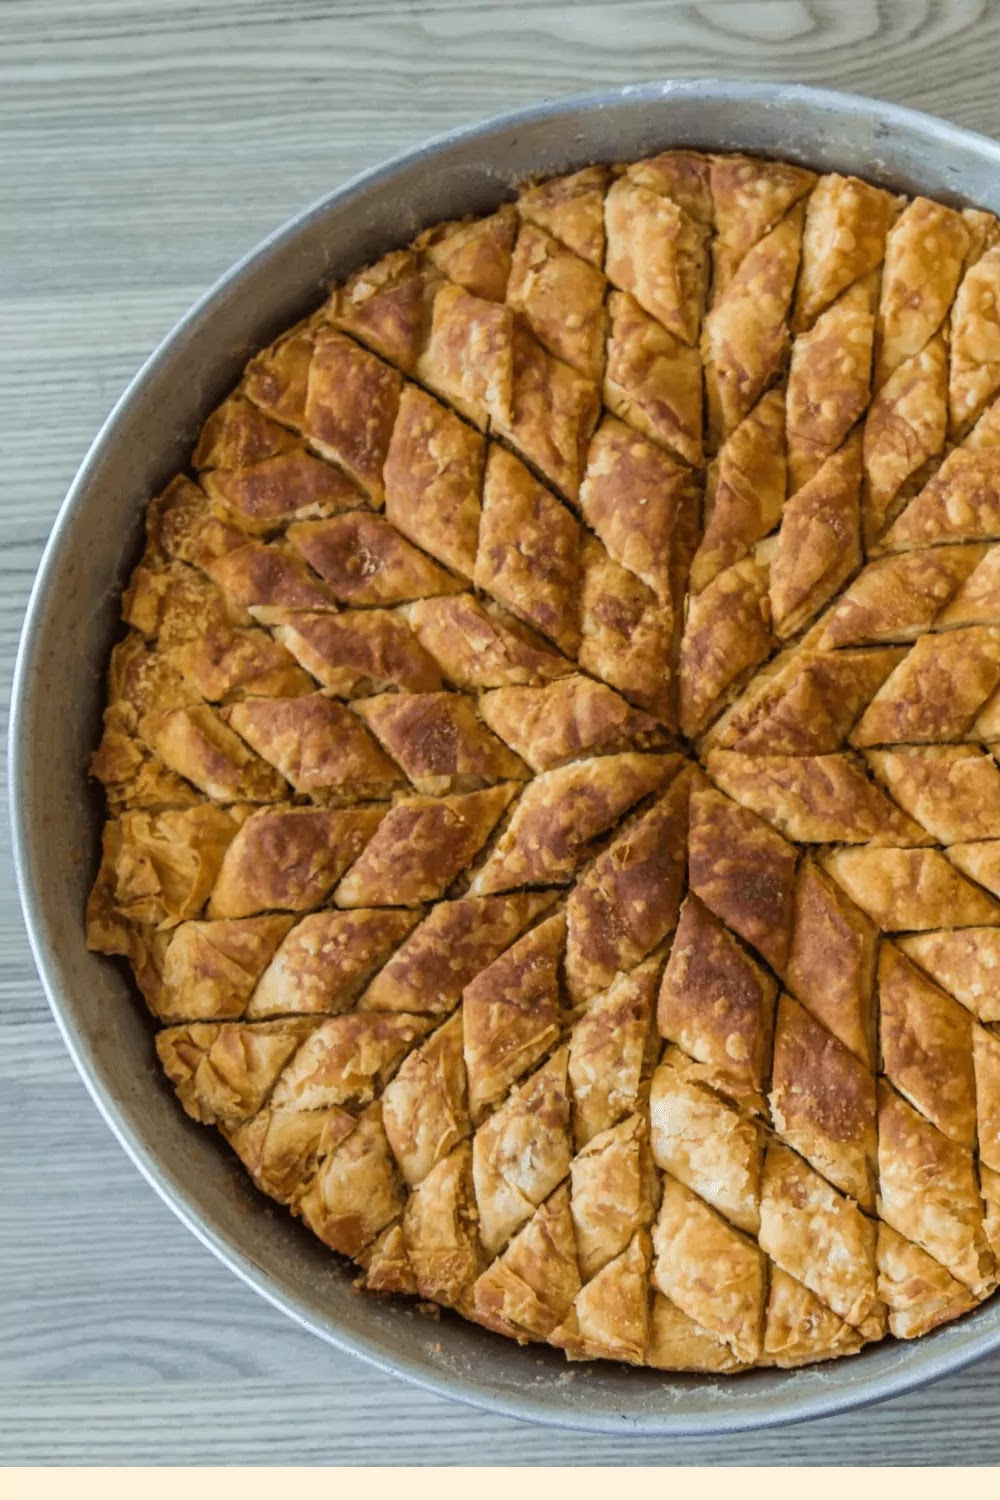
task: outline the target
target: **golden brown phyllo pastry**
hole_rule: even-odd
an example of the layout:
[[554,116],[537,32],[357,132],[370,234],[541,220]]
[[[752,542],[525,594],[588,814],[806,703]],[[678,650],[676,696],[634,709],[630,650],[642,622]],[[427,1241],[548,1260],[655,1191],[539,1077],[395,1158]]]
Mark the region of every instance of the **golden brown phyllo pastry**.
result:
[[126,958],[153,1019],[158,1059],[186,1112],[223,1135],[260,1191],[298,1216],[372,1291],[432,1301],[503,1336],[593,1358],[713,1376],[841,1358],[886,1335],[911,1340],[966,1312],[994,1291],[1000,1270],[1000,237],[993,215],[900,196],[854,177],[744,156],[670,150],[634,164],[595,165],[524,188],[490,215],[436,225],[330,290],[317,312],[260,352],[203,428],[188,469],[148,503],[146,546],[125,593],[93,772],[107,793],[107,823],[86,921],[91,948]]

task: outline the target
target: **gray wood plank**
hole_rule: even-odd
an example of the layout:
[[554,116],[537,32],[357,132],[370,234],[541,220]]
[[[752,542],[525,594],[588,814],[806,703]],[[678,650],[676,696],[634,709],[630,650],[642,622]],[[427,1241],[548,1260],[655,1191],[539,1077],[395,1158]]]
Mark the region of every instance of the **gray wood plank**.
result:
[[[271,227],[352,173],[440,129],[543,96],[667,74],[739,74],[822,82],[921,106],[987,132],[1000,133],[994,62],[1000,42],[1000,9],[975,0],[721,0],[717,3],[494,4],[492,0],[240,0],[198,0],[154,6],[135,0],[6,0],[0,11],[0,631],[2,713],[21,614],[41,547],[61,497],[96,428],[137,365],[200,291]],[[425,1463],[998,1464],[1000,1456],[1000,1357],[885,1407],[779,1433],[706,1441],[628,1441],[543,1431],[445,1403],[344,1358],[288,1323],[217,1264],[146,1187],[104,1128],[76,1076],[45,1008],[18,917],[5,828],[0,851],[0,1462]]]

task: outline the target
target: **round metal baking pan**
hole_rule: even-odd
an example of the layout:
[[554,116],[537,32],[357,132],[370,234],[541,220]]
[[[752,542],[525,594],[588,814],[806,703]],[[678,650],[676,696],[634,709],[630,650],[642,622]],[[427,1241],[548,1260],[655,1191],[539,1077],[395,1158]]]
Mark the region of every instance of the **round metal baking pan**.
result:
[[567,1366],[555,1350],[522,1349],[447,1314],[439,1322],[401,1304],[355,1294],[348,1270],[287,1215],[266,1210],[225,1144],[184,1117],[155,1064],[150,1028],[123,969],[85,949],[82,914],[95,863],[102,808],[86,777],[87,759],[97,740],[106,660],[118,627],[120,590],[138,551],[145,503],[185,461],[202,420],[235,382],[248,355],[319,303],[323,285],[406,240],[427,223],[493,208],[519,180],[600,161],[639,157],[670,145],[769,152],[816,168],[858,173],[888,187],[1000,211],[1000,145],[926,115],[859,97],[798,86],[702,80],[632,86],[540,105],[438,138],[346,184],[279,230],[232,269],[186,316],[135,377],[95,440],[58,515],[31,595],[15,674],[10,733],[10,805],[18,884],[35,960],[65,1043],[107,1123],[149,1182],[204,1244],[269,1302],[330,1343],[436,1393],[514,1417],[599,1433],[703,1434],[770,1426],[841,1411],[914,1388],[1000,1348],[1000,1298],[912,1345],[887,1341],[845,1361],[795,1372],[758,1371],[730,1378],[673,1376],[612,1366]]

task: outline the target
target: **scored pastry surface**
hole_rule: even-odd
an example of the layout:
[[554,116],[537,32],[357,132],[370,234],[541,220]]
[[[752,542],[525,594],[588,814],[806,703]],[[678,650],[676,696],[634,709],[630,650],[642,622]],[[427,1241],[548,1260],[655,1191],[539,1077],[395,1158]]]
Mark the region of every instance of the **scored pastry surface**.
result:
[[489,216],[435,225],[334,288],[317,311],[251,359],[238,386],[206,420],[189,467],[147,505],[146,546],[122,599],[123,636],[110,655],[103,734],[90,766],[108,801],[101,857],[86,916],[90,948],[126,958],[157,1027],[156,1054],[185,1111],[223,1135],[257,1186],[357,1268],[362,1288],[432,1301],[518,1342],[545,1341],[573,1360],[605,1359],[706,1375],[838,1359],[884,1337],[920,1337],[994,1293],[1000,1271],[1000,224],[990,213],[900,197],[856,178],[753,157],[673,151],[531,184]]

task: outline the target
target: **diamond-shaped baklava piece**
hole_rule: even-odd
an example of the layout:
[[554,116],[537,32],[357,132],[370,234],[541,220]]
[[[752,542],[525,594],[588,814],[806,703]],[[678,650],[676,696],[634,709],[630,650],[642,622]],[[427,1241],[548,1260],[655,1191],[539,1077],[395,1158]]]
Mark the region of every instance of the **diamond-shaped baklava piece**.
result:
[[964,576],[956,593],[942,611],[935,622],[938,629],[958,626],[1000,623],[1000,547],[994,546],[984,550],[971,546],[954,550],[970,553],[976,558],[976,564],[968,576]]
[[809,858],[801,862],[795,889],[792,939],[784,978],[794,996],[856,1057],[870,1067],[875,1058],[873,997],[877,930],[870,918]]
[[976,1302],[969,1290],[928,1253],[898,1233],[886,1223],[879,1223],[878,1244],[879,1294],[889,1308],[889,1330],[895,1337],[905,1339],[916,1338],[970,1309]]
[[1000,838],[1000,770],[993,758],[971,744],[902,747],[867,752],[868,763],[896,801],[926,828],[935,841],[946,845],[969,839]]
[[1000,386],[1000,312],[997,307],[1000,296],[1000,247],[992,247],[970,266],[959,285],[952,310],[951,325],[951,349],[949,383],[950,428],[953,435],[959,435],[971,425]]
[[[485,430],[491,420],[497,422],[510,415],[513,383],[513,320],[510,311],[495,302],[470,294],[458,285],[443,282],[435,293],[428,339],[417,365],[417,376],[475,426]],[[420,391],[410,386],[415,415]],[[425,441],[433,429],[423,423]]]
[[614,286],[633,295],[642,307],[672,333],[690,345],[696,341],[704,294],[707,265],[705,228],[672,199],[627,174],[614,181],[605,198],[605,224],[607,237],[606,272]]
[[476,586],[492,595],[518,616],[551,639],[569,655],[574,655],[579,641],[579,525],[573,516],[521,463],[503,448],[491,447],[486,469],[474,576]]
[[333,291],[325,312],[332,325],[367,345],[383,358],[407,373],[413,373],[423,342],[428,306],[436,279],[411,251],[394,251],[375,264],[352,275],[343,287]]
[[338,615],[323,615],[278,613],[273,632],[295,657],[328,691],[338,697],[366,697],[395,686],[411,693],[432,693],[442,685],[438,665],[399,613],[386,609],[346,609]]
[[1000,538],[1000,449],[988,447],[981,450],[970,447],[960,447],[952,450],[923,488],[911,500],[881,540],[884,548],[900,550],[943,542],[970,542]]
[[647,1120],[634,1114],[614,1126],[592,1137],[574,1158],[570,1166],[571,1206],[581,1274],[585,1283],[626,1249],[634,1233],[649,1226],[659,1203],[659,1181],[649,1149]]
[[314,352],[317,321],[313,319],[296,326],[248,362],[244,382],[245,393],[252,402],[277,421],[301,431],[304,427],[309,373]]
[[308,521],[351,510],[365,503],[364,498],[351,481],[335,467],[314,457],[302,448],[288,452],[283,452],[237,469],[217,468],[201,474],[202,482],[216,509],[237,525],[256,533],[266,533],[290,521]]
[[294,432],[273,419],[245,396],[240,387],[206,419],[192,454],[192,465],[199,471],[221,468],[239,470],[273,456],[300,448],[301,442]]
[[866,545],[870,550],[881,540],[886,524],[901,510],[905,499],[904,485],[917,482],[923,467],[940,453],[945,443],[947,419],[947,348],[943,334],[936,335],[922,350],[897,367],[874,397],[865,420],[864,435],[865,491],[863,505],[863,528]]
[[678,1047],[669,1045],[652,1078],[649,1104],[652,1153],[658,1167],[696,1193],[736,1227],[752,1235],[759,1230],[760,1173],[762,1157],[761,1127],[725,1100],[710,1085],[711,1075],[704,1065],[690,1061]]
[[857,178],[833,173],[821,176],[809,198],[802,247],[802,267],[797,288],[794,323],[797,332],[811,327],[819,315],[843,290],[879,266],[885,254],[887,234],[903,201]]
[[397,370],[334,330],[322,327],[317,333],[309,366],[304,418],[305,433],[315,449],[341,467],[379,505],[384,498],[383,470],[404,384]]
[[787,414],[789,489],[792,494],[811,479],[842,443],[869,403],[872,353],[875,328],[874,305],[875,286],[872,277],[853,285],[822,314],[809,332],[801,334],[793,344],[788,377]]
[[412,1189],[472,1131],[467,1108],[467,1084],[463,1053],[463,1024],[461,1015],[454,1015],[408,1055],[382,1094],[383,1121],[389,1142],[406,1184]]
[[266,1106],[250,1119],[235,1127],[222,1127],[224,1135],[247,1169],[258,1189],[282,1203],[292,1204],[313,1179],[319,1166],[355,1128],[356,1120],[349,1112],[335,1107],[319,1110],[275,1109]]
[[467,691],[542,683],[570,674],[574,665],[538,636],[499,608],[482,603],[472,595],[463,593],[449,597],[424,599],[407,607],[407,621],[424,649],[452,685]]
[[689,889],[739,936],[756,948],[778,973],[783,970],[790,940],[792,902],[797,856],[793,847],[764,821],[709,786],[692,787],[689,832]]
[[482,1241],[487,1254],[495,1255],[568,1173],[572,1153],[570,1143],[570,1102],[567,1086],[567,1051],[563,1047],[524,1083],[511,1092],[503,1103],[477,1131],[473,1140],[473,1170]]
[[770,1052],[776,984],[767,972],[757,964],[716,917],[692,894],[685,901],[658,997],[657,1022],[660,1033],[708,1068],[707,1078],[732,1097],[757,1108],[765,1081]]
[[353,709],[418,790],[430,793],[466,790],[483,783],[528,777],[527,767],[479,720],[474,701],[463,694],[443,692],[437,693],[387,693],[357,701]]
[[[301,1013],[337,1013],[349,1010],[375,972],[392,955],[417,922],[419,913],[392,909],[365,909],[349,912],[327,909],[307,915],[289,931],[290,919],[266,916],[242,920],[243,924],[285,923],[282,940],[261,974],[245,1008],[248,1018]],[[209,929],[232,928],[240,923],[197,924]]]
[[962,876],[944,855],[933,849],[861,848],[839,848],[823,857],[824,867],[851,897],[882,929],[889,932],[924,931],[940,928],[1000,924],[1000,905]]
[[683,889],[690,777],[682,770],[662,797],[650,809],[633,821],[596,859],[571,892],[567,903],[568,931],[566,959],[567,985],[576,1004],[609,984],[617,971],[629,971],[666,938],[676,924]]
[[818,1361],[841,1357],[858,1352],[864,1341],[863,1335],[841,1318],[808,1288],[776,1266],[771,1269],[762,1356],[762,1362],[787,1369]]
[[740,561],[778,524],[786,496],[785,425],[785,392],[779,387],[765,393],[729,436],[710,467],[707,477],[704,530],[690,570],[690,588],[696,593],[707,587],[722,570]]
[[932,843],[931,835],[891,801],[868,777],[861,758],[842,753],[819,756],[754,756],[735,751],[717,750],[706,756],[706,768],[722,791],[797,843],[846,843],[916,845]]
[[357,1110],[367,1107],[382,1090],[410,1048],[425,1035],[431,1023],[426,1018],[397,1014],[355,1013],[322,1019],[309,1034],[277,1080],[269,1101],[274,1108],[321,1109],[335,1106]]
[[884,1082],[879,1084],[878,1146],[879,1164],[879,1212],[882,1219],[904,1237],[916,1243],[979,1297],[991,1283],[995,1266],[983,1230],[984,1207],[978,1189],[973,1154],[944,1135]]
[[[154,813],[143,810],[129,810],[105,826],[100,870],[88,904],[88,922],[95,925],[94,936],[104,940],[119,935],[123,922],[166,929],[197,916],[216,885],[227,851],[240,832],[240,816],[208,803]],[[99,951],[116,952],[129,950],[101,946]]]
[[445,1014],[456,1006],[465,987],[512,943],[534,918],[552,904],[556,892],[520,893],[438,902],[370,983],[359,1001],[359,1008]]
[[887,234],[879,306],[879,330],[875,369],[875,385],[878,389],[900,365],[923,348],[942,325],[949,312],[972,240],[961,213],[923,197],[917,197],[908,204]]
[[622,1117],[640,1106],[656,1046],[652,1022],[661,963],[653,958],[627,974],[618,974],[607,990],[593,998],[574,1025],[569,1042],[568,1076],[572,1087],[574,1134],[577,1147],[582,1149],[592,1137],[616,1124]]
[[580,505],[585,520],[603,541],[611,558],[641,579],[663,603],[671,600],[674,530],[680,513],[692,493],[689,472],[670,460],[661,450],[613,418],[606,418],[595,434],[588,453],[586,470],[580,494]]
[[802,238],[802,208],[794,206],[786,216],[748,251],[706,315],[702,339],[710,442],[716,448],[738,426],[783,367],[789,348],[788,316],[798,271]]
[[653,1298],[646,1355],[646,1364],[663,1370],[711,1373],[726,1373],[743,1368],[742,1363],[723,1340],[691,1318],[666,1297],[656,1291]]
[[379,748],[358,717],[346,707],[318,693],[288,699],[268,698],[247,699],[225,710],[225,719],[262,759],[277,769],[296,793],[320,799],[331,798],[346,800],[385,797],[404,781],[396,764]]
[[471,578],[475,568],[479,532],[481,479],[485,455],[482,439],[452,412],[414,385],[407,384],[402,390],[398,411],[384,457],[384,485],[386,517],[404,536],[444,564]]
[[775,1025],[772,1071],[769,1099],[772,1122],[780,1136],[836,1187],[871,1213],[875,1206],[876,1101],[874,1077],[852,1053],[792,998],[784,994],[779,1001]]
[[668,1177],[664,1182],[662,1203],[653,1231],[654,1264],[652,1273],[654,1286],[696,1322],[722,1339],[739,1359],[752,1363],[760,1354],[765,1291],[765,1260],[755,1243],[737,1231],[680,1182]]
[[648,1286],[650,1257],[649,1236],[641,1230],[621,1254],[605,1266],[577,1293],[568,1317],[549,1337],[549,1342],[562,1349],[570,1361],[603,1358],[636,1364],[643,1364],[649,1335],[649,1297]]
[[747,253],[783,219],[791,207],[809,194],[817,181],[814,173],[788,163],[734,154],[712,156],[710,165],[711,211],[708,215],[714,222],[716,233],[713,243],[713,298],[720,296]]
[[973,1026],[973,1056],[978,1118],[978,1145],[981,1164],[991,1170],[1000,1171],[1000,1036],[980,1026]]
[[549,179],[523,188],[517,200],[517,209],[523,219],[546,230],[580,257],[597,267],[602,264],[604,252],[604,196],[607,185],[607,168],[595,164],[569,175]]
[[578,762],[539,775],[526,787],[492,850],[471,881],[470,891],[477,895],[529,886],[566,883],[594,850],[598,842],[636,802],[661,788],[679,770],[679,758],[673,755],[643,755],[632,751]]
[[982,707],[1000,680],[1000,627],[976,626],[965,629],[921,636],[872,699],[850,737],[853,744],[861,748],[886,743],[952,741],[964,738]]
[[337,887],[333,897],[338,905],[348,907],[379,905],[414,906],[441,896],[483,845],[515,792],[514,784],[504,783],[480,791],[437,798],[425,796],[404,797],[395,803],[380,822],[374,836]]
[[504,205],[495,213],[483,218],[446,223],[430,228],[417,238],[416,244],[440,273],[476,296],[495,301],[503,301],[510,272],[511,258],[517,227],[516,218],[509,205]]
[[202,1123],[235,1126],[253,1117],[271,1092],[282,1071],[317,1024],[307,1018],[291,1018],[254,1024],[199,1022],[165,1029],[157,1034],[157,1051],[162,1065],[187,1113]]
[[202,565],[225,595],[261,624],[271,625],[279,611],[334,611],[335,605],[332,596],[323,583],[312,574],[296,553],[283,542],[267,543],[248,539],[242,544],[203,561]]
[[140,737],[168,767],[218,803],[279,801],[286,793],[285,782],[274,768],[250,750],[240,737],[231,730],[215,710],[205,705],[195,705],[145,715],[139,722]]
[[307,911],[324,903],[339,878],[361,852],[387,812],[384,803],[326,811],[309,806],[269,809],[250,814],[225,852],[207,911],[214,918],[251,916],[270,910]]
[[592,380],[599,380],[603,367],[605,281],[602,273],[537,225],[524,222],[518,234],[505,296],[509,306],[522,316],[534,335],[552,354]]
[[[809,635],[810,644],[822,652],[844,647],[913,641],[939,618],[947,619],[949,599],[963,592],[963,582],[974,572],[983,555],[983,548],[970,545],[943,547],[889,556],[868,564],[846,588]],[[980,623],[976,621],[956,619],[954,623]]]
[[784,505],[776,549],[770,563],[769,585],[773,628],[781,640],[797,633],[840,588],[861,561],[860,514],[861,454],[858,434],[831,455]]
[[767,1147],[762,1178],[760,1245],[777,1266],[808,1288],[829,1308],[866,1338],[879,1337],[884,1330],[885,1309],[878,1296],[875,1254],[875,1228],[853,1201],[842,1195],[788,1146],[774,1142]]
[[717,745],[747,753],[799,755],[821,755],[839,750],[845,743],[850,731],[878,689],[905,656],[903,650],[887,647],[880,650],[863,650],[826,653],[802,649],[788,651],[769,663],[734,706],[711,730],[704,741],[706,750]]
[[581,641],[578,656],[580,667],[618,689],[625,697],[669,725],[675,717],[672,675],[672,656],[676,625],[673,605],[660,603],[653,592],[636,577],[611,559],[603,545],[593,537],[586,537],[582,546]]
[[768,655],[772,646],[767,566],[759,559],[750,556],[718,573],[699,595],[690,600],[679,660],[680,722],[683,732],[690,737],[698,734]]
[[516,1081],[537,1064],[560,1038],[560,974],[566,930],[565,916],[558,914],[544,920],[518,940],[473,979],[463,993],[462,1010],[469,1107],[474,1123],[480,1123],[488,1108],[502,1100]]
[[[256,917],[218,921],[191,920],[182,923],[171,932],[161,959],[160,987],[150,1003],[158,1019],[168,1023],[201,1020],[234,1020],[245,1016],[250,1000],[294,920],[290,915],[261,915]],[[314,1007],[294,1005],[281,1006],[280,1015]],[[253,1019],[274,1013],[256,1006],[249,1013]]]
[[382,517],[360,509],[325,520],[298,522],[288,529],[289,539],[313,569],[320,575],[338,601],[355,606],[394,604],[428,596],[459,592],[464,585],[404,538],[400,531]]
[[1000,968],[1000,932],[991,927],[970,927],[965,929],[932,931],[897,938],[897,945],[944,989],[984,1022],[1000,1022],[1000,987],[995,976]]
[[692,465],[702,462],[702,391],[700,352],[647,313],[628,293],[612,292],[608,299],[609,320],[602,397],[609,410],[636,431],[665,446]]
[[423,1297],[460,1309],[465,1307],[473,1284],[484,1261],[477,1232],[470,1146],[464,1143],[436,1165],[408,1198],[403,1215],[402,1232],[416,1292]]
[[537,774],[582,756],[632,748],[656,748],[664,739],[663,730],[652,717],[635,708],[608,686],[582,675],[572,675],[539,687],[507,687],[488,692],[480,699],[479,708],[484,720]]
[[471,1293],[475,1318],[486,1326],[525,1342],[528,1338],[545,1339],[564,1321],[581,1286],[574,1228],[570,1212],[568,1186],[556,1189],[510,1242],[506,1250],[480,1275]]
[[403,1207],[403,1197],[395,1165],[382,1122],[381,1104],[375,1103],[363,1113],[353,1131],[324,1159],[311,1183],[296,1200],[295,1208],[315,1234],[331,1248],[349,1256],[357,1256],[397,1215]]

